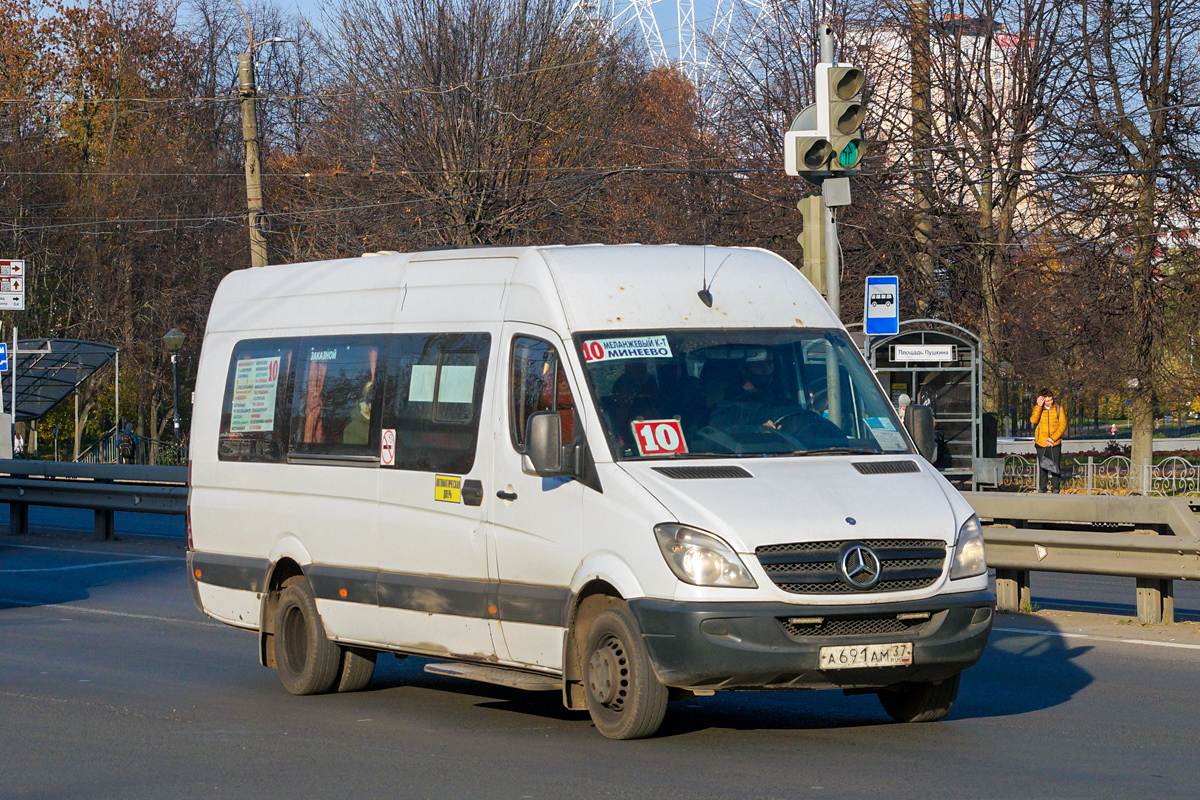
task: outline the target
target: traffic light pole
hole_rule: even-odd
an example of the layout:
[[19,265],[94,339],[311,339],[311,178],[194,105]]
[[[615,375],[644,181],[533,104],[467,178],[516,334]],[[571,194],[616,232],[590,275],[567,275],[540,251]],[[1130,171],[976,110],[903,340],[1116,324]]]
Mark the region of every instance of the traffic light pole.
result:
[[[825,259],[827,301],[835,316],[840,320],[840,249],[835,216],[824,195],[824,180],[822,186],[824,219]],[[840,377],[837,359],[831,351],[826,353],[826,415],[834,425],[841,425]],[[826,20],[822,24],[821,47],[821,64],[836,65],[835,48],[832,24]],[[838,158],[835,150],[833,158]]]
[[[827,297],[827,301],[836,316],[840,316],[840,272],[839,265],[840,251],[836,221],[832,208],[824,204],[825,265]],[[822,25],[821,46],[821,63],[836,64],[832,23],[825,21]]]
[[840,318],[840,251],[836,219],[831,208],[824,206],[825,220],[824,230],[825,246],[825,264],[827,295],[827,301],[834,313]]

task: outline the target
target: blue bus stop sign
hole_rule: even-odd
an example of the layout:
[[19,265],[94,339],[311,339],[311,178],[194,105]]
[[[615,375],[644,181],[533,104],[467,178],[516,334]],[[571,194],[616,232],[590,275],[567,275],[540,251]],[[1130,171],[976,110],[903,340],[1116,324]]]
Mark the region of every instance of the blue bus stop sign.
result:
[[897,334],[899,329],[898,276],[868,276],[866,280],[866,288],[864,302],[864,329],[867,336]]
[[7,344],[0,341],[0,372],[7,372],[9,369]]

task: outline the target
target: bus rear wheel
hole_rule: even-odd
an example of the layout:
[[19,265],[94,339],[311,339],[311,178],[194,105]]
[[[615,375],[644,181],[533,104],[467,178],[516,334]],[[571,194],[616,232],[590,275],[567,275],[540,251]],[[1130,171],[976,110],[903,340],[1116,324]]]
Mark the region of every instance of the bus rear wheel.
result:
[[311,588],[304,579],[292,579],[281,592],[275,611],[273,640],[276,665],[282,682],[288,691],[296,695],[322,694],[331,690],[338,678],[342,660],[342,649],[329,640],[319,616]]
[[878,696],[881,704],[888,715],[898,722],[909,723],[932,722],[942,719],[949,713],[955,703],[960,683],[961,672],[939,682],[918,682],[902,684],[879,692]]
[[357,648],[343,647],[340,668],[337,681],[336,691],[340,693],[358,691],[366,687],[373,676],[376,664],[377,655],[376,651]]

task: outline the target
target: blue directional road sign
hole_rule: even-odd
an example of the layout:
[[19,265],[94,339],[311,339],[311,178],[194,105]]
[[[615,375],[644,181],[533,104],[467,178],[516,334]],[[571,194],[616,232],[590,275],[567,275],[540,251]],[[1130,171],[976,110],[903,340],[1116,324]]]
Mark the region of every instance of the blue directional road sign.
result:
[[898,333],[899,321],[898,276],[868,276],[866,280],[864,319],[865,332],[868,336],[881,335],[892,335]]
[[0,341],[0,372],[7,372],[9,368],[7,344]]

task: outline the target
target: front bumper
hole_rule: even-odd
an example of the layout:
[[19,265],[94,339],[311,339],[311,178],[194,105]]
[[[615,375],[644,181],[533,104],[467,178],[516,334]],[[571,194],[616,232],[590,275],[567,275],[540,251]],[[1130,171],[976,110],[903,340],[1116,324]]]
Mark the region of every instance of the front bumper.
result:
[[[873,689],[909,681],[939,681],[975,664],[983,654],[993,622],[995,597],[990,591],[938,595],[924,600],[880,604],[840,606],[797,605],[788,603],[730,602],[698,603],[640,598],[627,602],[637,620],[656,675],[666,686],[711,690],[734,688],[822,688]],[[786,631],[783,622],[796,617],[844,620],[929,612],[929,620],[901,633],[795,637]],[[826,646],[913,642],[912,665],[895,667],[819,670],[819,649]]]

